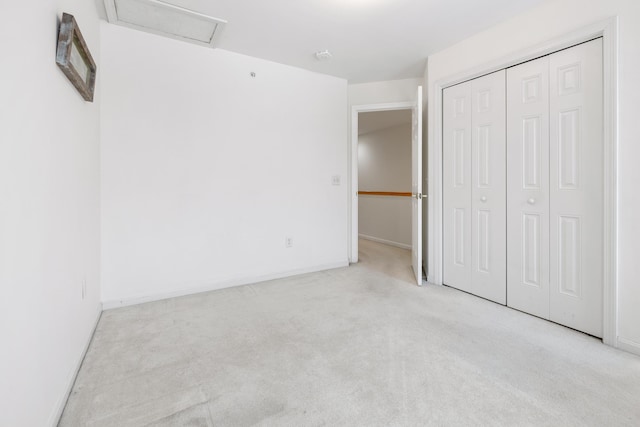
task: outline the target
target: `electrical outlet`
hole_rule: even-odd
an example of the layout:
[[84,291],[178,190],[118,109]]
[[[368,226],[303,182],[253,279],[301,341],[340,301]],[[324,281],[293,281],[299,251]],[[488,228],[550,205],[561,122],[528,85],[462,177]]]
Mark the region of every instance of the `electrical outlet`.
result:
[[340,175],[333,175],[332,178],[332,185],[337,186],[339,186],[341,183],[341,179]]
[[293,245],[293,238],[291,237],[285,237],[285,247],[288,248],[292,247]]

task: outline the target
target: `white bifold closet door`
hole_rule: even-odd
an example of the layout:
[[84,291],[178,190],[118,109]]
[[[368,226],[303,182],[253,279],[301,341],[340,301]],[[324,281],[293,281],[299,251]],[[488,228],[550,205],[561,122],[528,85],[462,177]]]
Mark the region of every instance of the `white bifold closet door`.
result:
[[507,73],[507,132],[508,138],[507,161],[507,208],[508,214],[507,225],[508,247],[507,266],[508,306],[545,318],[549,319],[549,57],[543,57],[509,69]]
[[445,89],[443,95],[443,122],[444,248],[444,283],[448,285],[502,304],[506,304],[506,206],[505,101],[505,70],[497,72]]
[[511,68],[507,71],[507,195],[508,305],[515,308],[597,336],[602,337],[603,227],[603,175],[602,46],[601,39],[597,39]]

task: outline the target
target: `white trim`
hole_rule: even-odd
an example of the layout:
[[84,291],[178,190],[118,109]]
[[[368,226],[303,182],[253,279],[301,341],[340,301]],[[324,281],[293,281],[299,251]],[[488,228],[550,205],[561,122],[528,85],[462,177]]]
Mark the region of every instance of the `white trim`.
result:
[[442,90],[447,87],[486,74],[502,69],[599,37],[603,37],[604,93],[604,169],[605,173],[604,200],[604,249],[603,342],[614,347],[620,346],[617,336],[617,199],[617,170],[618,124],[617,107],[618,103],[617,68],[618,34],[617,16],[576,30],[562,37],[551,40],[536,46],[525,48],[499,59],[471,69],[436,81],[432,87],[433,105],[429,110],[430,143],[428,145],[429,185],[428,224],[429,247],[428,254],[428,282],[443,285],[443,268],[442,249],[443,245],[442,204]]
[[427,234],[428,238],[427,247],[427,282],[434,284],[443,285],[442,270],[442,251],[443,239],[442,206],[443,202],[442,197],[442,160],[443,156],[442,149],[442,95],[443,83],[436,82],[432,91],[434,100],[433,105],[428,107],[428,122],[427,126],[429,134],[427,145],[427,153],[428,173],[427,186],[428,202],[427,206],[428,228]]
[[618,90],[617,75],[618,21],[615,17],[606,22],[602,31],[603,41],[603,75],[604,81],[603,90],[604,136],[604,229],[603,302],[603,342],[614,347],[618,346],[618,309],[617,244],[617,204],[618,198],[617,187],[618,119]]
[[372,241],[375,242],[384,244],[397,247],[399,248],[411,250],[412,248],[410,244],[406,244],[398,242],[387,240],[384,239],[362,234],[359,234],[359,238]]
[[99,304],[98,309],[98,313],[95,319],[88,339],[85,344],[81,354],[74,364],[68,376],[66,389],[64,394],[60,397],[56,403],[54,412],[52,414],[47,425],[54,427],[58,425],[61,418],[70,394],[73,388],[75,381],[91,343],[103,311],[102,304]]
[[348,260],[343,260],[325,264],[317,265],[305,268],[264,275],[231,279],[213,283],[207,285],[189,288],[182,290],[175,291],[154,293],[119,299],[106,301],[102,303],[104,311],[106,310],[156,301],[217,290],[232,287],[256,283],[303,274],[345,267],[349,265]]
[[622,350],[638,355],[640,355],[640,343],[620,337],[619,336],[617,340],[618,344],[617,347]]
[[349,204],[350,221],[349,226],[349,261],[352,263],[358,263],[358,238],[359,234],[358,229],[358,155],[358,113],[363,112],[402,110],[408,109],[413,110],[415,104],[414,100],[401,102],[372,104],[353,105],[351,111],[351,139],[349,155],[349,174],[350,178],[349,183],[349,193],[351,200]]

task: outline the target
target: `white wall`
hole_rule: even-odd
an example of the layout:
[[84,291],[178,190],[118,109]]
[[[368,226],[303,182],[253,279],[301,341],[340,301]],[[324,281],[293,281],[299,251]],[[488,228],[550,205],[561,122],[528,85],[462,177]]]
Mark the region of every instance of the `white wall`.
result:
[[[526,48],[564,35],[576,29],[613,16],[619,16],[619,61],[618,65],[619,103],[619,150],[617,178],[619,191],[618,224],[619,336],[623,348],[640,353],[640,281],[640,264],[637,259],[640,249],[640,229],[637,225],[637,220],[640,216],[640,193],[637,188],[640,177],[637,161],[640,157],[640,121],[636,118],[640,101],[640,81],[637,76],[640,69],[640,55],[637,47],[640,36],[640,3],[636,0],[589,1],[587,6],[582,0],[551,0],[523,14],[494,27],[430,57],[428,63],[429,88],[433,88],[434,83],[443,78],[461,73]],[[430,90],[430,104],[434,102],[434,91]]]
[[[102,257],[103,299],[106,307],[246,283],[277,276],[347,265],[347,81],[221,50],[213,50],[103,23],[102,28],[103,88],[102,121]],[[342,185],[332,186],[332,175],[341,175]],[[285,236],[293,237],[293,247],[285,249]]]
[[[358,143],[358,182],[360,191],[378,191],[411,192],[411,144],[412,132],[410,122],[395,126],[360,135]],[[359,234],[363,237],[407,248],[411,247],[411,199],[407,197],[359,195]],[[411,121],[411,111],[407,109],[406,113]]]
[[408,79],[385,81],[356,84],[352,84],[348,86],[349,98],[349,106],[357,105],[414,101],[415,100],[418,86],[423,85],[423,78]]
[[[93,2],[77,0],[36,0],[21,2],[1,2],[0,15],[4,17],[0,30],[3,58],[0,74],[0,286],[2,293],[0,300],[0,425],[14,427],[55,425],[100,312],[99,266],[99,92],[94,103],[86,103],[55,64],[58,21],[65,11],[75,16],[98,67],[98,83],[102,70],[100,58],[99,23]],[[86,279],[86,296],[82,299],[82,281]]]

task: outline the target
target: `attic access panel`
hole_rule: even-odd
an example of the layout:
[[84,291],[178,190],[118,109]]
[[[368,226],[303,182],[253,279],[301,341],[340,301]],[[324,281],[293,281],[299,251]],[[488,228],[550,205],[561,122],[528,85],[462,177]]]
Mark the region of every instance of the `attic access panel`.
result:
[[226,23],[226,21],[196,12],[158,0],[104,0],[106,10],[109,22],[120,25],[163,36],[201,45],[213,47]]

